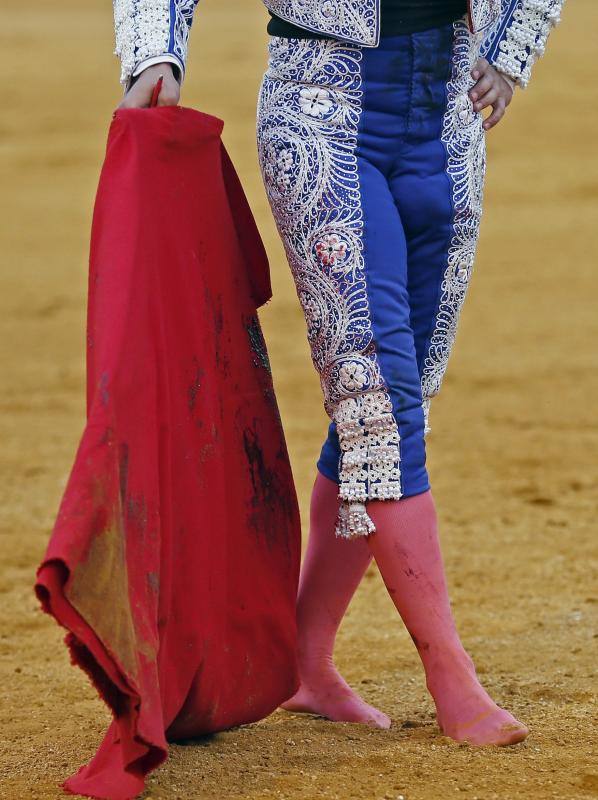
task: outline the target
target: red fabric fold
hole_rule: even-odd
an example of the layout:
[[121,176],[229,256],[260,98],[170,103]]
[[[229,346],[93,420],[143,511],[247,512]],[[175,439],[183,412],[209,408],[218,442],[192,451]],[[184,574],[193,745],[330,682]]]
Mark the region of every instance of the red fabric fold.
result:
[[94,211],[89,272],[87,359],[87,422],[44,560],[38,568],[35,590],[43,608],[68,630],[65,639],[73,662],[85,670],[114,716],[96,756],[63,784],[66,791],[111,800],[128,800],[143,791],[145,775],[167,757],[167,741],[190,738],[263,718],[297,689],[295,607],[300,551],[300,528],[293,482],[256,308],[271,296],[267,259],[238,178],[221,142],[222,121],[188,108],[118,110],[112,123]]

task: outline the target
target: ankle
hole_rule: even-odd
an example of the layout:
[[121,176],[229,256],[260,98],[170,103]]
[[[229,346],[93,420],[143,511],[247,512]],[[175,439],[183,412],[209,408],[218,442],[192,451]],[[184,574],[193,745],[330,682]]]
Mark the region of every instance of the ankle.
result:
[[420,653],[424,667],[428,689],[432,691],[438,687],[448,688],[452,686],[457,687],[462,684],[464,679],[477,678],[474,662],[470,656],[460,644],[444,644],[430,647],[425,653]]
[[298,646],[298,663],[300,675],[304,680],[312,676],[318,676],[326,672],[336,671],[331,650],[327,648],[319,648]]

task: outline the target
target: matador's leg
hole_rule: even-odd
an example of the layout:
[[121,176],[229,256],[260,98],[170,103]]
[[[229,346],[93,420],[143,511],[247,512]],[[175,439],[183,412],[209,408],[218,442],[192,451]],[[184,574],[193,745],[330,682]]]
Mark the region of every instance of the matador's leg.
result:
[[[358,126],[363,110],[362,50],[335,42],[300,42],[277,39],[272,40],[270,65],[261,90],[258,124],[258,140],[265,183],[306,316],[314,363],[320,374],[335,439],[332,448],[323,451],[313,499],[309,550],[303,568],[298,605],[302,691],[285,707],[316,711],[334,719],[353,719],[388,727],[389,719],[362,702],[332,669],[332,646],[340,620],[371,558],[363,537],[372,527],[364,506],[371,497],[397,498],[406,492],[424,491],[428,487],[424,456],[420,381],[409,319],[405,241],[400,219],[386,180],[375,157],[362,142]],[[380,301],[391,310],[393,331],[380,348],[401,358],[401,370],[391,366],[391,380],[386,381],[382,371],[372,304]],[[380,245],[367,252],[364,246],[365,229],[379,232]],[[321,572],[334,564],[334,578]]]

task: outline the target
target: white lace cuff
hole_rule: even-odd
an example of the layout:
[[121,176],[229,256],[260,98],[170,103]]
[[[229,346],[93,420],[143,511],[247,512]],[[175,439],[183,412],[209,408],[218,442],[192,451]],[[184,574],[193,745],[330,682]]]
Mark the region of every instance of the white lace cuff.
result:
[[178,68],[178,79],[179,83],[182,83],[184,76],[185,69],[181,60],[172,54],[168,53],[165,53],[145,59],[136,65],[131,75],[131,78],[136,77],[142,73],[146,69],[157,64],[164,63],[170,63]]
[[511,88],[514,91],[517,85],[516,81],[509,75],[497,67],[495,67],[497,71],[501,76],[507,83]]

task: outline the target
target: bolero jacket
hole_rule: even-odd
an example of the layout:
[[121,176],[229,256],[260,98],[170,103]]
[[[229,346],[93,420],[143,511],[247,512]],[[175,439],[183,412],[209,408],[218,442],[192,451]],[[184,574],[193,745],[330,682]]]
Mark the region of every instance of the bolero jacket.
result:
[[[527,86],[533,64],[544,51],[549,32],[558,23],[564,0],[468,0],[468,23],[470,31],[479,37],[480,54],[522,88]],[[115,52],[122,61],[121,82],[127,87],[131,78],[152,64],[168,61],[178,66],[182,80],[185,68],[188,38],[198,0],[114,0],[116,44]],[[266,7],[278,16],[307,30],[327,35],[339,40],[368,47],[377,47],[380,34],[380,0],[263,0]]]

